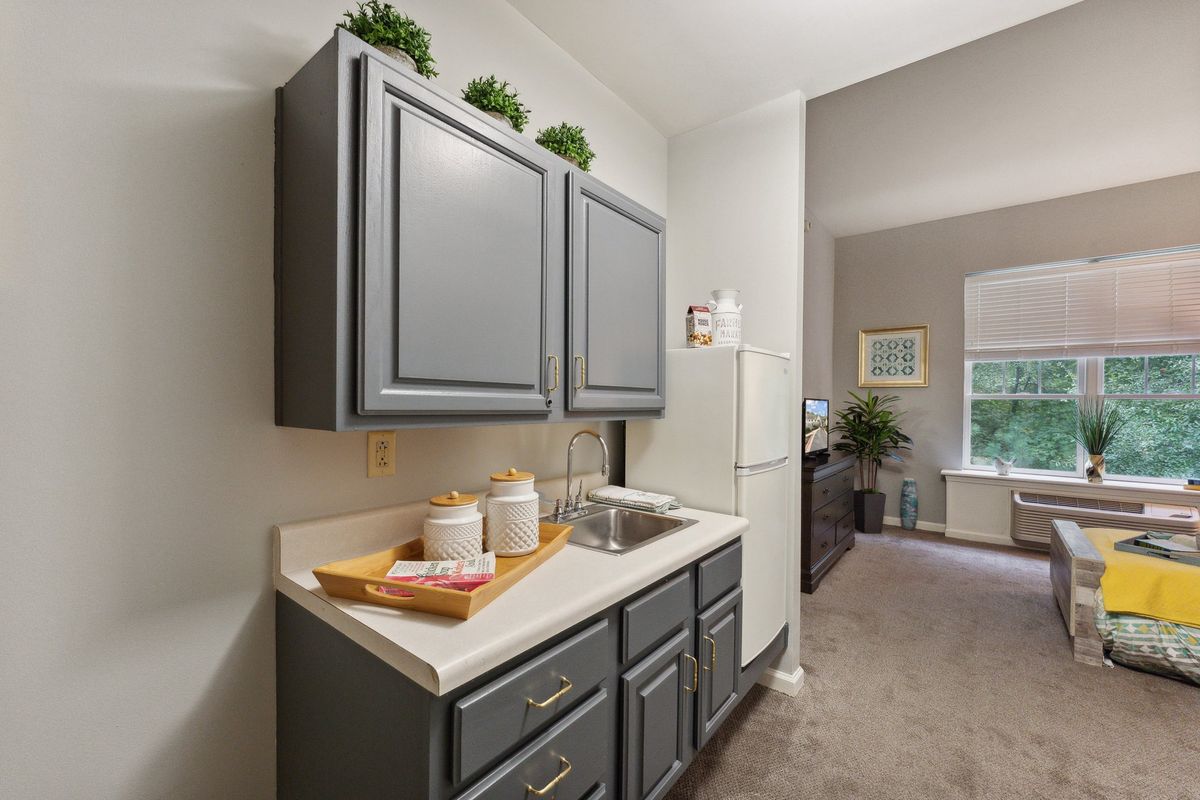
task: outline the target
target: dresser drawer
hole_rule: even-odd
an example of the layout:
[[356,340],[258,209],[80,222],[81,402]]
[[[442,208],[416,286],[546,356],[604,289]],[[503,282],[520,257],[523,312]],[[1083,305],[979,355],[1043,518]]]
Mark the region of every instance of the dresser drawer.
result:
[[609,743],[611,739],[609,701],[606,689],[601,689],[579,708],[569,714],[545,733],[459,796],[456,800],[527,800],[540,791],[558,800],[591,800],[607,773],[611,756]]
[[811,508],[818,509],[839,496],[853,490],[855,471],[851,467],[812,484],[811,489]]
[[838,520],[835,530],[835,542],[839,544],[849,535],[855,530],[854,517],[852,512]]
[[457,784],[469,778],[484,766],[559,715],[602,682],[607,674],[610,660],[608,622],[603,620],[566,641],[456,702],[453,707],[452,780]]
[[732,589],[740,584],[742,575],[742,546],[740,540],[698,563],[698,597],[697,608],[703,609]]
[[835,500],[812,512],[811,526],[814,531],[836,526],[837,521],[852,511],[853,498],[852,494],[843,494]]
[[837,524],[835,523],[813,531],[811,538],[809,563],[813,566],[817,564],[835,548]]
[[633,659],[675,630],[694,610],[691,573],[683,573],[626,605],[622,610],[622,660],[626,662]]

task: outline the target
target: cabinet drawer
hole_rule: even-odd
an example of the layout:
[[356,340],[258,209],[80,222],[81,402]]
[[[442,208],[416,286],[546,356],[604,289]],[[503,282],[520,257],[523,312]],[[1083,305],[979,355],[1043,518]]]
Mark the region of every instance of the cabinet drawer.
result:
[[836,525],[837,521],[852,511],[852,494],[845,494],[813,512],[813,516],[811,522],[813,530],[819,530]]
[[849,513],[841,518],[837,523],[835,531],[835,541],[840,544],[847,536],[853,532],[855,528],[854,523],[854,517],[853,513]]
[[601,689],[581,707],[569,714],[552,728],[461,795],[456,800],[526,800],[542,789],[556,800],[579,800],[596,796],[594,791],[606,775],[611,757],[608,743],[611,739],[609,701],[606,690]]
[[[456,702],[453,708],[452,781],[457,784],[467,779],[498,756],[547,723],[588,693],[606,678],[609,661],[608,622],[602,620],[574,637]],[[557,694],[558,698],[544,707],[536,707]]]
[[740,584],[742,573],[742,546],[740,540],[699,562],[698,600],[697,607],[703,609],[731,589]]
[[812,532],[810,551],[810,565],[816,565],[832,551],[835,545],[837,525],[833,524]]
[[841,495],[853,490],[855,470],[851,469],[846,469],[838,473],[822,479],[812,484],[811,489],[811,508],[818,509]]
[[684,573],[626,605],[622,611],[622,661],[630,661],[666,636],[691,614],[693,607],[691,573]]

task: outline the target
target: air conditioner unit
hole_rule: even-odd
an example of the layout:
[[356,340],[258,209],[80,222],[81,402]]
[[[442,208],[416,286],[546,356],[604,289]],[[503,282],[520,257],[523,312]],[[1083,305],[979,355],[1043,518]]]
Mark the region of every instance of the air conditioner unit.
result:
[[1011,537],[1018,543],[1049,547],[1053,519],[1074,521],[1081,527],[1101,527],[1142,531],[1152,530],[1176,533],[1200,533],[1200,510],[1192,506],[1179,506],[1147,502],[1123,501],[1100,498],[1086,498],[1017,491],[1013,491]]

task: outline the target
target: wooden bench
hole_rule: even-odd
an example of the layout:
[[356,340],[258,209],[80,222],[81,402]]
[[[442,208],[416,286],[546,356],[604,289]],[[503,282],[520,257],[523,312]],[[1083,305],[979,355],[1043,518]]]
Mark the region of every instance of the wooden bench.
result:
[[1095,625],[1095,596],[1105,569],[1105,563],[1101,554],[1075,522],[1054,519],[1052,526],[1050,574],[1054,595],[1070,636],[1075,660],[1087,664],[1099,666],[1104,664],[1103,644]]

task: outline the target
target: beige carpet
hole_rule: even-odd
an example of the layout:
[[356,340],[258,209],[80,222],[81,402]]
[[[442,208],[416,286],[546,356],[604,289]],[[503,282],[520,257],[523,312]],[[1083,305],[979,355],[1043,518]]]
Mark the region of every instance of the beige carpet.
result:
[[1123,668],[1086,667],[1072,661],[1064,628],[1050,591],[1046,556],[1020,550],[956,542],[939,536],[888,529],[881,535],[862,535],[813,595],[804,595],[801,637],[806,684],[796,699],[757,686],[669,794],[670,800],[697,798],[751,798],[832,800],[974,798],[1016,800],[1200,798],[1200,688]]

